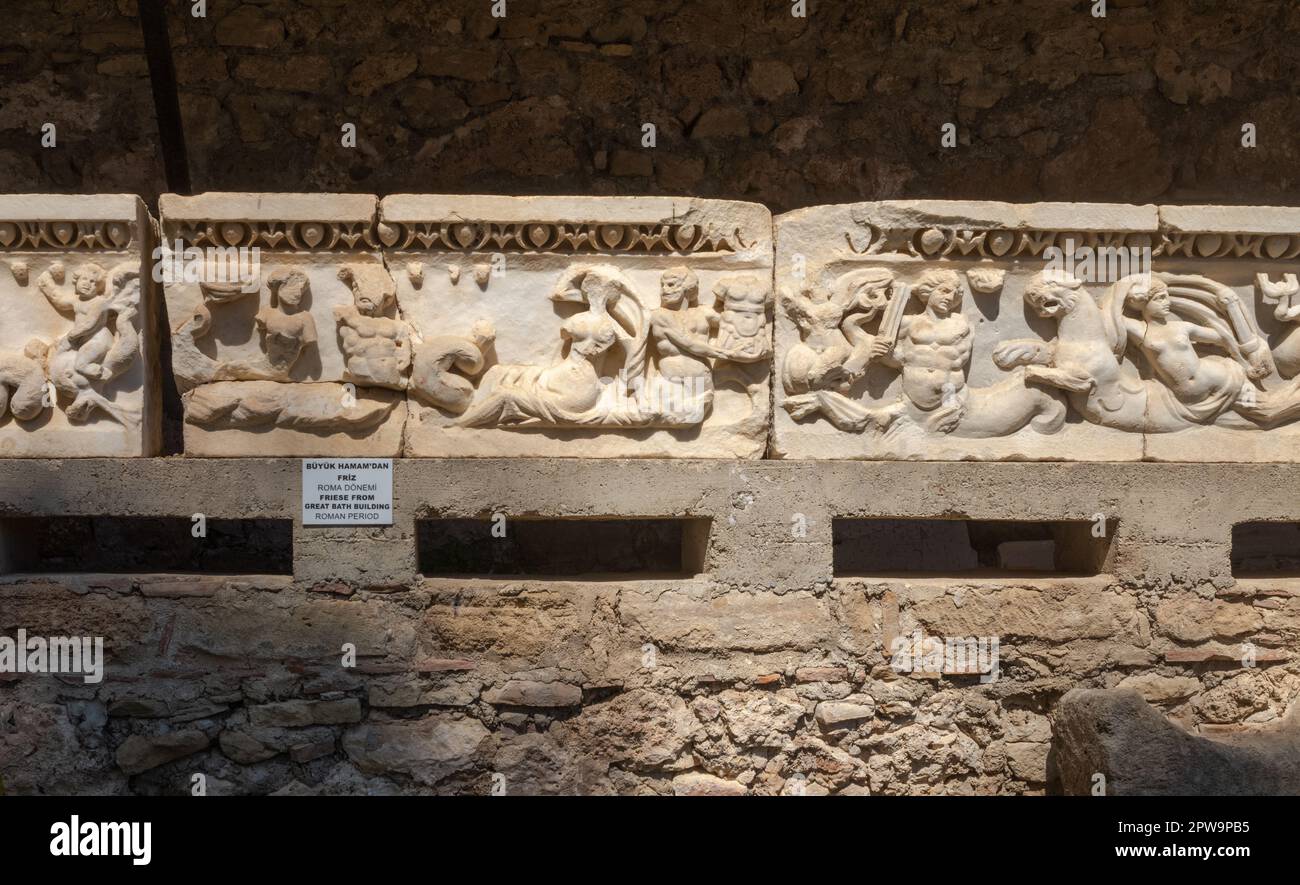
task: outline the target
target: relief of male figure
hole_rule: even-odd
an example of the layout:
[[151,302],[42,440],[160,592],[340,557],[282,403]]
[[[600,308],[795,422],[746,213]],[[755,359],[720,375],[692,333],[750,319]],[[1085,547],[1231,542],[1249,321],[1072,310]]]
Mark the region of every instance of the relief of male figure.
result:
[[903,394],[919,409],[930,414],[927,420],[928,428],[948,434],[958,426],[966,410],[966,372],[972,353],[972,332],[970,324],[960,312],[963,285],[957,272],[950,270],[928,270],[921,274],[911,288],[911,293],[925,307],[921,313],[903,316],[897,339],[892,342],[879,335],[871,345],[871,358],[901,370]]
[[1028,426],[1040,433],[1052,433],[1060,429],[1068,413],[1062,393],[1027,384],[1024,370],[1016,370],[987,386],[971,388],[966,380],[973,349],[973,328],[961,312],[963,285],[957,271],[936,269],[922,272],[905,298],[914,295],[924,307],[921,313],[901,316],[896,342],[880,335],[871,344],[872,357],[900,368],[902,393],[911,406],[923,413],[922,424],[931,431],[969,438],[988,438],[1010,435]]
[[651,312],[650,321],[658,378],[652,381],[650,407],[661,411],[666,404],[683,413],[694,423],[703,420],[713,401],[713,371],[710,359],[727,359],[727,353],[710,343],[721,316],[712,306],[698,306],[699,281],[695,273],[688,268],[679,266],[664,271],[661,276],[660,306]]
[[745,277],[720,280],[714,290],[715,298],[722,302],[721,312],[711,305],[699,306],[699,283],[697,275],[686,266],[666,269],[661,276],[660,306],[650,313],[650,335],[653,340],[657,374],[651,378],[651,410],[694,424],[706,418],[714,396],[714,367],[711,360],[733,363],[760,363],[771,354],[762,332],[766,329],[766,291],[756,279]]
[[[386,313],[395,303],[395,287],[387,273],[380,268],[343,266],[337,276],[352,289],[354,305],[341,305],[333,309],[349,381],[359,384],[400,390],[405,388],[411,360],[410,327],[403,321],[386,317]],[[361,271],[369,271],[370,279],[364,282],[358,277]]]

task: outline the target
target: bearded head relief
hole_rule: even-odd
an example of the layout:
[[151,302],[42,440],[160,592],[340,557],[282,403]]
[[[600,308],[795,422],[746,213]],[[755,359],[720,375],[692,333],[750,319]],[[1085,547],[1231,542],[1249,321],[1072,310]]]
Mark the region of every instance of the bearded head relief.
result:
[[1001,291],[1006,273],[1004,269],[979,267],[970,269],[965,273],[973,291],[979,294],[986,295],[996,294]]
[[699,283],[697,275],[686,266],[676,266],[663,271],[660,282],[661,294],[660,302],[663,307],[677,308],[683,305],[693,306],[698,303]]

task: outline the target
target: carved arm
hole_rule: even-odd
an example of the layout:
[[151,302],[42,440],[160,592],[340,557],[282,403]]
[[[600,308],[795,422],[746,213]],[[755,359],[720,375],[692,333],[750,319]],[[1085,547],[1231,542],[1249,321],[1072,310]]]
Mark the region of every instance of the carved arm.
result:
[[654,334],[667,340],[682,350],[692,355],[700,358],[731,359],[731,355],[707,342],[693,338],[683,333],[670,323],[664,322],[657,316],[652,316],[651,323]]
[[37,281],[38,289],[56,310],[64,314],[75,314],[76,297],[73,291],[64,292],[60,290],[65,274],[62,262],[56,262],[46,271],[40,275]]
[[995,347],[992,357],[996,365],[1003,369],[1029,365],[1050,366],[1055,362],[1056,338],[1049,342],[1031,339],[1015,339],[1002,342]]

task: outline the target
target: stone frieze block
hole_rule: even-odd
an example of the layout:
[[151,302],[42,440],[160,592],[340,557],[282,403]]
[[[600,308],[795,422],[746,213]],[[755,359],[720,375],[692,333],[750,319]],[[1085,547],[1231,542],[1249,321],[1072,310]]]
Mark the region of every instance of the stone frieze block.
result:
[[160,409],[157,346],[157,288],[151,280],[149,257],[155,241],[154,226],[141,199],[130,195],[77,196],[28,194],[0,196],[0,300],[4,308],[0,324],[0,457],[136,457],[156,454],[160,439]]
[[434,457],[763,457],[767,445],[772,350],[771,217],[760,205],[687,198],[625,198],[394,195],[381,200],[378,234],[395,281],[399,310],[411,329],[412,352],[405,445],[406,455]]
[[1034,204],[898,201],[807,208],[776,218],[776,382],[773,449],[777,457],[883,459],[1300,461],[1300,210],[1260,207],[1170,207],[1052,203]]
[[184,407],[184,447],[189,456],[399,456],[412,358],[412,333],[398,311],[393,280],[385,266],[376,234],[376,197],[352,194],[208,194],[193,196],[164,195],[160,200],[165,295],[171,329],[172,365]]

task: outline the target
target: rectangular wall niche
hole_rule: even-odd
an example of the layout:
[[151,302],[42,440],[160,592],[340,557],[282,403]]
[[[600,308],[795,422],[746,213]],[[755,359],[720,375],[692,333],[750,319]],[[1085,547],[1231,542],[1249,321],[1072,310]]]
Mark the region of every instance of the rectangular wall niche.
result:
[[238,574],[292,574],[292,519],[206,519],[206,537],[194,537],[192,517],[56,516],[0,519],[0,574],[27,573],[155,573]]
[[1300,577],[1300,522],[1247,522],[1234,525],[1232,529],[1231,563],[1233,575],[1237,577]]
[[427,576],[488,577],[562,577],[583,579],[629,577],[640,579],[693,577],[703,571],[711,520],[706,518],[580,518],[567,519],[507,518],[504,523],[504,537],[493,536],[493,519],[433,519],[417,521],[418,560],[421,573]]
[[1108,521],[1104,537],[1095,537],[1093,521],[1028,521],[951,519],[837,518],[833,520],[834,572],[836,576],[934,575],[932,576],[1027,574],[1088,576],[1106,572],[1110,546],[1116,523]]

